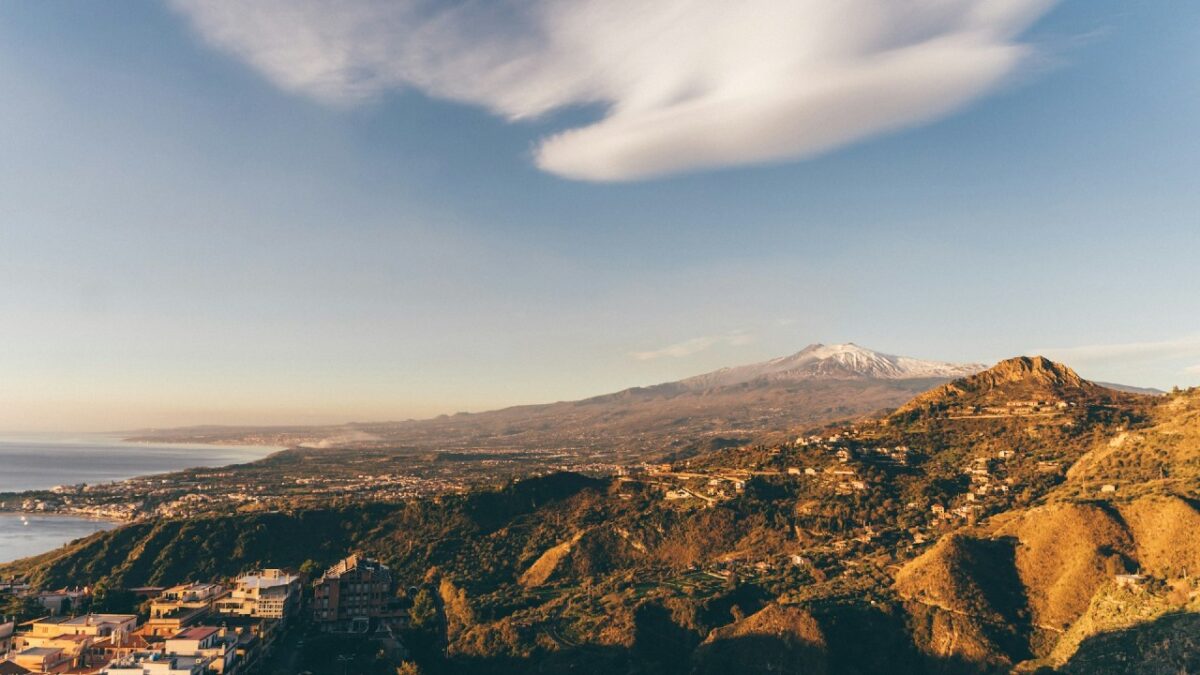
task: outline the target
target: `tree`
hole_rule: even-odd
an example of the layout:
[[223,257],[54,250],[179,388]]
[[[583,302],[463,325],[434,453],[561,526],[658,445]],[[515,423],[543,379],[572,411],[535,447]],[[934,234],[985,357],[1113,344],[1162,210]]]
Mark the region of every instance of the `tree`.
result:
[[307,559],[299,566],[299,573],[306,578],[310,578],[317,575],[320,571],[321,567],[317,562],[311,559]]
[[414,629],[423,630],[432,628],[436,621],[438,613],[437,604],[431,591],[427,588],[421,588],[414,597],[412,606],[409,611],[410,624]]
[[19,622],[47,615],[46,609],[34,597],[25,597],[14,595],[0,596],[0,615],[15,616]]

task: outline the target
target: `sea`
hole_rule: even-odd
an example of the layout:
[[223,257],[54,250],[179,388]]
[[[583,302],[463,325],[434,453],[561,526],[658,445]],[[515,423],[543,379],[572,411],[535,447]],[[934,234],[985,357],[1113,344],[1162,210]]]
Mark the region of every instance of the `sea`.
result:
[[[23,435],[0,437],[0,493],[53,488],[58,485],[95,484],[195,467],[212,467],[254,461],[280,449],[273,447],[135,443],[110,435]],[[70,516],[0,513],[0,563],[50,551],[72,540],[118,525],[111,522]]]

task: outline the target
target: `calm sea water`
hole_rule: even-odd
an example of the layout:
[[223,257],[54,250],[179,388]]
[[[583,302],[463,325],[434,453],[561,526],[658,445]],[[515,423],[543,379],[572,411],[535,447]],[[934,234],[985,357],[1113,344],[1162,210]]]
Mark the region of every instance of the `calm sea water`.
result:
[[118,523],[66,516],[52,516],[29,514],[0,513],[0,563],[14,560],[50,551],[66,543],[96,532],[116,527]]
[[[62,437],[46,436],[0,437],[0,493],[49,488],[59,485],[95,484],[194,467],[209,467],[248,462],[264,457],[279,448],[258,447],[126,443],[115,437],[99,436]],[[62,516],[25,515],[0,513],[0,563],[49,551],[70,541],[117,525],[109,522]]]
[[264,457],[279,448],[259,447],[130,443],[115,437],[91,436],[73,438],[28,436],[17,438],[0,438],[0,493],[49,488],[59,485],[94,484],[195,467],[209,467],[248,462]]

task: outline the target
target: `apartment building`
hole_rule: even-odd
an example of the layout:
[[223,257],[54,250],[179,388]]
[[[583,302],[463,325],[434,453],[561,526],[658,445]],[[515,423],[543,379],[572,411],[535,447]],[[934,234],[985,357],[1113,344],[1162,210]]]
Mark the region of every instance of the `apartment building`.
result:
[[313,616],[322,630],[334,632],[365,632],[370,630],[373,620],[387,616],[390,604],[393,598],[393,579],[390,569],[381,563],[355,554],[341,561],[325,572],[314,584]]
[[298,576],[289,574],[280,569],[264,569],[245,574],[237,579],[229,595],[216,602],[215,610],[218,614],[269,619],[282,619],[291,614],[298,605],[300,597],[300,584]]
[[198,624],[212,612],[215,604],[229,592],[220,584],[197,584],[193,583],[176,586],[166,589],[151,602],[150,617],[146,625],[146,631],[153,636],[167,637],[177,634],[186,628]]

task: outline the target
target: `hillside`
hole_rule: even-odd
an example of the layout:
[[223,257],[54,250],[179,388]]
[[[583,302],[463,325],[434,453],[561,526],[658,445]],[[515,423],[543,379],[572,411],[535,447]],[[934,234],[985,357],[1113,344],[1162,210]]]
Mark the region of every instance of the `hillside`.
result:
[[[1092,449],[1075,460],[1061,484],[1047,492],[1039,506],[1003,514],[988,525],[943,542],[904,567],[897,576],[896,588],[915,614],[934,614],[937,621],[980,627],[997,624],[991,604],[978,602],[979,593],[962,592],[961,588],[986,588],[991,595],[1021,599],[1016,612],[1004,619],[1015,641],[986,643],[985,649],[1009,665],[1026,659],[1058,666],[1069,672],[1092,672],[1098,662],[1096,652],[1119,653],[1123,667],[1110,664],[1096,672],[1131,672],[1139,654],[1162,663],[1184,663],[1185,632],[1172,631],[1195,625],[1192,619],[1171,620],[1166,614],[1200,611],[1196,582],[1189,571],[1200,569],[1200,547],[1194,534],[1200,526],[1197,440],[1200,436],[1200,391],[1174,393],[1154,401],[1140,423],[1123,425],[1096,439]],[[1010,552],[990,559],[1001,569],[961,566],[962,548],[997,547]],[[933,653],[972,655],[979,650],[967,640],[949,644],[927,643]]]
[[1110,405],[1134,400],[1134,394],[1109,388],[1083,379],[1072,369],[1040,356],[1007,359],[986,370],[932,389],[900,407],[895,416],[926,416],[1022,412],[1030,414],[1053,414],[1053,408],[1080,405]]
[[[513,483],[503,488],[401,503],[348,505],[129,525],[73,544],[68,550],[0,569],[0,574],[22,573],[43,586],[99,582],[111,587],[218,577],[257,565],[326,564],[349,550],[360,550],[393,566],[404,585],[434,589],[446,618],[415,644],[445,645],[417,655],[427,672],[706,672],[968,673],[1055,668],[1068,672],[1122,672],[1111,663],[1186,664],[1199,599],[1193,570],[1200,569],[1194,454],[1200,391],[1149,397],[1121,393],[1087,382],[1059,363],[1023,358],[1008,361],[920,397],[897,415],[833,426],[793,442],[713,451],[649,471],[601,479],[563,473]],[[1161,483],[1105,489],[1129,466],[1136,474],[1148,446]]]

